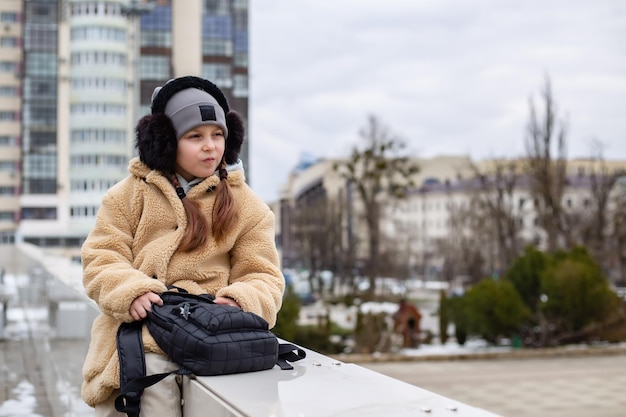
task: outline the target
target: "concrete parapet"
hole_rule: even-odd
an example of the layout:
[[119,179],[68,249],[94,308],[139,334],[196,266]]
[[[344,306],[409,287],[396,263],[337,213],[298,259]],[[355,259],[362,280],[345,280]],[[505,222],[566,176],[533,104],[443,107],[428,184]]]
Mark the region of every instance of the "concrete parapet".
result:
[[50,327],[53,331],[51,336],[58,338],[86,338],[89,334],[93,319],[93,314],[90,315],[88,301],[85,295],[78,293],[60,281],[55,279],[50,281],[48,287],[48,317]]
[[186,393],[184,415],[191,417],[218,415],[226,417],[256,417],[279,416],[289,417],[310,416],[345,416],[374,417],[383,416],[406,417],[420,415],[452,415],[462,417],[497,417],[493,413],[437,394],[370,370],[355,364],[342,362],[327,356],[305,349],[308,357],[293,364],[294,370],[285,371],[277,367],[267,371],[211,377],[199,377],[187,381],[182,391]]

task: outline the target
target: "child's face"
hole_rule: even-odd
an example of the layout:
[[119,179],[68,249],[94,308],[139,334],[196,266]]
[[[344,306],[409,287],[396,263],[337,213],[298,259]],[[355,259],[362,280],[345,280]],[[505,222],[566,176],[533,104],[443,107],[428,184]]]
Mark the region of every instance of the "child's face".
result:
[[214,125],[201,125],[190,130],[183,135],[178,141],[176,160],[176,172],[189,181],[195,178],[206,178],[214,173],[222,159],[225,148],[225,138],[221,128]]

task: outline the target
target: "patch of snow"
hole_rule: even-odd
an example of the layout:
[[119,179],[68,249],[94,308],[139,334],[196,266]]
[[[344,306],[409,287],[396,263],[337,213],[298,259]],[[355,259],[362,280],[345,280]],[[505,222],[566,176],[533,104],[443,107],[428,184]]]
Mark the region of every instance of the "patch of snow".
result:
[[0,417],[43,417],[39,414],[34,413],[34,408],[36,407],[37,403],[35,396],[35,388],[29,381],[22,381],[13,389],[13,393],[16,398],[9,399],[0,404]]

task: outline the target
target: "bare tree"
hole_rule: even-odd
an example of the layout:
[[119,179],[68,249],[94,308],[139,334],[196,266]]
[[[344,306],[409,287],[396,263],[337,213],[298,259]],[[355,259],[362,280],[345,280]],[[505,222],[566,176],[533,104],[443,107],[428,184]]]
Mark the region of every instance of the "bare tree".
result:
[[570,223],[562,203],[566,182],[567,157],[566,152],[566,123],[557,121],[550,83],[549,79],[546,79],[546,84],[542,94],[544,102],[544,114],[542,119],[538,118],[534,103],[530,100],[530,119],[528,124],[526,141],[527,159],[528,166],[527,171],[530,176],[530,184],[531,194],[537,202],[536,207],[537,215],[540,225],[547,235],[547,250],[553,251],[564,245],[568,247],[573,246],[570,230]]
[[493,249],[494,261],[492,265],[492,270],[503,270],[509,267],[513,261],[520,253],[523,246],[520,236],[521,229],[519,208],[516,199],[516,193],[519,189],[520,175],[518,174],[515,161],[501,160],[496,160],[492,172],[481,173],[476,170],[477,177],[480,185],[476,197],[483,208],[482,212],[488,222],[489,241],[497,243]]
[[323,223],[324,218],[322,209],[324,206],[322,202],[312,205],[298,204],[298,208],[295,212],[291,226],[293,235],[298,248],[298,254],[303,265],[308,272],[307,278],[312,292],[318,293],[322,290],[314,279],[321,268],[325,239],[325,228]]
[[457,207],[450,203],[448,211],[449,215],[450,236],[438,244],[438,252],[444,256],[444,271],[449,278],[459,275],[465,275],[470,277],[471,282],[476,282],[485,276],[506,270],[520,253],[524,244],[521,235],[522,226],[520,219],[522,214],[518,199],[522,176],[518,172],[518,165],[515,160],[495,160],[491,166],[483,168],[474,165],[472,169],[475,177],[455,184],[456,189],[463,189],[467,196],[469,203],[466,207]]
[[616,193],[612,218],[612,235],[610,249],[615,256],[615,264],[617,271],[617,275],[616,280],[620,286],[626,286],[626,193],[622,192],[623,193]]
[[319,272],[323,270],[340,271],[339,265],[344,265],[349,259],[347,254],[349,250],[345,247],[342,226],[342,208],[336,200],[330,199],[324,194],[311,198],[303,197],[296,202],[297,208],[294,212],[291,227],[297,248],[298,255],[303,266],[307,269],[310,289],[322,297],[325,291],[332,292],[334,281],[330,283],[330,288],[324,288],[324,283]]
[[[614,259],[618,230],[611,224],[616,218],[610,214],[615,214],[615,210],[610,210],[611,196],[620,177],[624,176],[626,173],[622,168],[611,171],[603,155],[603,146],[598,140],[594,140],[592,144],[594,156],[588,172],[581,172],[578,179],[584,182],[583,186],[589,186],[589,198],[585,200],[585,205],[573,214],[577,221],[572,225],[578,239],[577,244],[587,246],[595,259],[607,272],[610,268],[610,264]],[[613,209],[619,209],[619,202],[615,202]]]
[[386,272],[386,276],[397,278],[401,280],[406,280],[418,274],[417,265],[421,252],[419,248],[420,233],[418,229],[401,221],[395,221],[393,227],[393,232],[385,233],[382,237],[382,255],[383,263],[381,266]]
[[489,241],[489,220],[480,209],[481,205],[475,196],[476,186],[475,179],[464,181],[461,186],[469,196],[468,204],[460,205],[450,202],[448,209],[449,234],[445,239],[441,239],[435,242],[436,256],[443,257],[443,275],[449,281],[461,276],[468,277],[467,284],[474,284],[484,277],[487,271],[487,257],[484,250]]
[[376,279],[379,273],[378,259],[380,254],[381,235],[380,228],[382,215],[381,204],[391,199],[403,197],[407,187],[412,185],[412,178],[419,170],[416,163],[401,153],[406,146],[400,139],[392,135],[387,128],[383,126],[377,118],[373,115],[368,118],[367,126],[359,132],[365,144],[363,148],[355,146],[352,151],[351,157],[345,162],[337,163],[335,167],[337,171],[355,191],[360,202],[368,235],[368,257],[365,262],[366,271],[370,284],[368,293],[372,297],[375,291]]

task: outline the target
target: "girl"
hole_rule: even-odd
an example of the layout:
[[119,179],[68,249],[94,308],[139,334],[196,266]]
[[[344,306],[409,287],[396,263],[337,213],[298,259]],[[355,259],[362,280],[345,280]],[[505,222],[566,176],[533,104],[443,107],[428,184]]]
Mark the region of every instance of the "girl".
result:
[[[114,403],[119,387],[119,365],[116,347],[116,332],[121,323],[145,318],[153,303],[161,305],[160,295],[171,284],[195,294],[213,294],[216,303],[232,305],[257,314],[274,326],[285,288],[274,240],[274,217],[268,206],[248,187],[238,155],[243,141],[243,122],[238,114],[230,110],[226,98],[216,85],[202,78],[188,76],[171,80],[152,94],[152,114],[142,118],[137,125],[137,145],[139,157],[129,161],[129,176],[111,188],[104,197],[95,226],[82,246],[83,281],[87,295],[97,303],[102,312],[93,323],[91,340],[83,370],[84,381],[82,391],[84,401],[95,408],[95,416],[126,416],[116,411]],[[181,376],[171,375],[164,380],[146,389],[141,398],[141,416],[181,416]],[[179,369],[161,351],[144,326],[143,333],[147,375]]]

